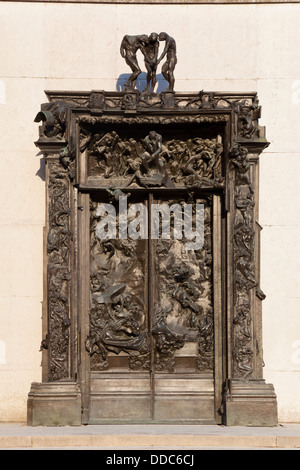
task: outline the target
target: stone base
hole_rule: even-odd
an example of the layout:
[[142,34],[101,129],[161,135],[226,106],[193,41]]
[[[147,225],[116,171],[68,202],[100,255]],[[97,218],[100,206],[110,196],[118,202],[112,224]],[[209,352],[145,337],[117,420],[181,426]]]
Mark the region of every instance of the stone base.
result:
[[156,424],[160,423],[181,424],[215,424],[215,408],[213,374],[196,374],[192,373],[178,374],[156,373],[151,384],[150,373],[134,373],[106,372],[100,373],[92,373],[91,380],[91,391],[89,419],[88,424],[141,423]]
[[63,381],[65,382],[32,383],[27,402],[27,426],[63,426],[72,425],[76,426],[81,425],[81,396],[78,384],[70,381]]
[[277,405],[277,400],[273,385],[267,384],[262,380],[258,381],[241,382],[233,380],[229,380],[224,393],[224,412],[225,420],[224,424],[227,426],[252,426],[256,427],[265,426],[278,426]]
[[90,398],[90,404],[88,424],[137,423],[149,422],[151,419],[151,410],[150,377],[148,373],[130,374],[126,374],[119,372],[92,372],[91,375],[90,389],[91,393]]
[[190,424],[215,424],[215,410],[214,387],[213,379],[212,375],[186,373],[181,375],[169,374],[156,374],[154,382],[155,391],[154,410],[154,422]]

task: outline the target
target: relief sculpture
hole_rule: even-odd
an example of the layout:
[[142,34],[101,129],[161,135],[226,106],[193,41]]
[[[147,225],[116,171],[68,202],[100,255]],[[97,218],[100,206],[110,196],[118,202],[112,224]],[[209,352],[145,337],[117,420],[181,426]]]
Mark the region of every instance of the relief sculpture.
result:
[[177,333],[171,330],[167,323],[167,318],[168,312],[164,309],[160,309],[155,316],[155,321],[154,326],[152,330],[152,334],[156,341],[155,346],[156,350],[155,367],[156,371],[169,372],[173,372],[175,367],[174,353],[177,349],[181,349],[185,343],[185,335],[181,333]]
[[[261,300],[265,297],[259,286],[259,235],[256,214],[259,154],[268,146],[264,127],[259,126],[260,110],[256,93],[216,92],[198,89],[194,92],[174,92],[178,48],[175,39],[165,32],[125,36],[120,41],[120,53],[130,71],[123,90],[104,91],[100,89],[86,92],[46,91],[48,102],[43,104],[34,122],[41,122],[37,144],[45,158],[47,217],[45,235],[43,325],[43,383],[33,385],[28,402],[28,421],[33,425],[65,425],[144,422],[244,425],[274,425],[276,408],[272,387],[264,383],[261,332]],[[163,78],[167,89],[158,93],[158,72]],[[142,68],[146,77],[144,90],[139,92]],[[158,209],[158,217],[153,219],[154,208]]]
[[190,188],[222,188],[224,184],[222,162],[223,146],[221,136],[211,139],[196,137],[188,139],[168,139],[152,129],[146,136],[136,135],[122,137],[115,131],[98,133],[95,129],[94,133],[84,134],[82,141],[82,151],[87,150],[88,166],[88,172],[91,177],[101,178],[103,186],[128,187],[169,187],[184,186]]
[[234,343],[233,350],[233,361],[235,377],[245,380],[253,373],[253,357],[254,355],[252,343],[250,297],[250,290],[258,284],[255,278],[254,243],[253,213],[254,201],[253,189],[250,179],[250,165],[247,148],[235,144],[230,153],[231,164],[234,169],[235,175],[235,207],[234,230],[234,277],[235,281],[234,304],[234,313],[233,324],[234,332],[233,339]]
[[143,139],[143,144],[146,150],[141,156],[142,165],[140,170],[135,174],[141,186],[151,187],[154,186],[173,186],[166,169],[164,156],[168,155],[168,150],[162,146],[162,136],[158,134],[154,131],[150,131],[149,135]]
[[[133,302],[132,296],[124,292],[126,288],[126,284],[119,284],[105,290],[103,294],[93,293],[92,298],[93,305],[91,319],[91,333],[86,342],[86,348],[91,355],[97,352],[100,356],[100,360],[96,363],[96,367],[105,369],[109,367],[107,359],[108,352],[112,352],[118,354],[122,351],[134,356],[134,352],[139,355],[146,356],[149,354],[149,345],[146,331],[141,332],[139,321],[144,313],[139,305]],[[131,356],[128,364],[134,364],[134,360],[130,362]]]
[[128,357],[128,367],[133,370],[149,367],[149,340],[147,330],[147,320],[146,303],[144,295],[145,273],[144,264],[145,240],[110,239],[104,240],[99,239],[96,228],[99,221],[96,202],[92,202],[91,207],[91,294],[90,317],[90,333],[86,343],[86,347],[91,356],[92,366],[95,370],[106,370],[109,366],[108,355],[118,355],[124,352]]
[[211,208],[209,203],[205,201],[205,214],[204,245],[199,250],[191,251],[186,250],[186,240],[158,240],[156,244],[156,268],[157,284],[156,301],[158,310],[156,314],[154,333],[156,340],[156,369],[165,372],[174,372],[176,351],[182,348],[188,343],[192,343],[196,346],[194,355],[196,360],[194,365],[197,370],[212,370],[214,357],[213,342],[214,333],[213,328],[212,281],[211,263],[212,259],[211,246]]
[[[187,250],[187,239],[166,240],[160,235],[158,239],[148,239],[147,235],[136,240],[115,238],[101,239],[97,230],[100,217],[98,210],[100,203],[91,202],[91,286],[90,333],[86,343],[86,347],[91,356],[93,370],[109,370],[109,356],[123,354],[128,358],[128,368],[132,370],[149,370],[151,334],[155,342],[155,370],[162,372],[174,372],[176,365],[176,351],[184,348],[187,343],[193,343],[191,369],[200,371],[213,369],[214,350],[213,343],[214,334],[213,323],[212,285],[211,202],[209,197],[196,203],[204,205],[204,245],[193,251]],[[149,281],[154,290],[152,319],[148,318],[147,295]],[[150,271],[147,269],[149,244],[151,245],[155,262]],[[119,190],[109,190],[110,200],[116,202],[123,193]],[[175,199],[171,207],[180,206]],[[190,215],[194,220],[195,215],[192,211]]]
[[48,322],[49,326],[48,331],[47,340],[42,342],[42,347],[47,348],[49,352],[49,381],[55,381],[60,380],[68,377],[70,323],[69,313],[70,305],[70,282],[71,278],[70,269],[70,242],[72,238],[70,228],[69,183],[67,173],[61,166],[59,162],[54,162],[49,164],[49,224],[47,244],[48,270]]

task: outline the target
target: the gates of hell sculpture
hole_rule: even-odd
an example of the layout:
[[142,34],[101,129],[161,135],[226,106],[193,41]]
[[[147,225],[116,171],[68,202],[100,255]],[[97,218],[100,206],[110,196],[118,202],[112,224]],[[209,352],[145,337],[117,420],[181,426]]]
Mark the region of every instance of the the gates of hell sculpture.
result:
[[[261,305],[264,295],[260,288],[259,270],[258,177],[260,153],[268,146],[263,127],[259,126],[260,107],[255,93],[226,93],[212,92],[182,93],[174,92],[174,68],[177,62],[175,41],[165,33],[129,37],[122,39],[121,53],[134,71],[123,92],[46,92],[49,102],[43,105],[35,120],[42,121],[37,145],[45,156],[46,170],[45,285],[43,314],[42,363],[42,383],[33,383],[28,397],[28,425],[44,425],[155,422],[270,426],[277,424],[277,404],[273,386],[264,382],[263,375]],[[139,71],[131,57],[137,46],[144,53],[149,82],[143,93],[134,88]],[[170,85],[166,92],[155,93],[149,84],[155,82],[156,66],[166,56],[163,72]],[[166,47],[158,59],[157,41],[165,41]]]

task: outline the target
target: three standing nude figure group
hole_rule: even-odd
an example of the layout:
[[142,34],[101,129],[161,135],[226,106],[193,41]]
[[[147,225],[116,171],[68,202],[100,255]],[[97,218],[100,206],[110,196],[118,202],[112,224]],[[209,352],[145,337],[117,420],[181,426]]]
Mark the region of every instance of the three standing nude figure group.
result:
[[[132,73],[124,86],[128,88],[134,89],[137,79],[141,72],[137,59],[137,51],[140,49],[144,57],[145,66],[147,71],[147,84],[143,92],[153,92],[156,84],[156,76],[157,66],[166,55],[166,61],[162,67],[161,71],[164,78],[168,81],[169,85],[166,91],[174,91],[174,69],[177,62],[176,49],[176,44],[174,39],[164,32],[159,33],[161,34],[151,33],[149,36],[145,35],[137,35],[133,36],[127,35],[123,38],[120,48],[121,55],[125,60],[127,64],[131,69]],[[158,57],[159,41],[165,41],[165,47],[160,57]]]

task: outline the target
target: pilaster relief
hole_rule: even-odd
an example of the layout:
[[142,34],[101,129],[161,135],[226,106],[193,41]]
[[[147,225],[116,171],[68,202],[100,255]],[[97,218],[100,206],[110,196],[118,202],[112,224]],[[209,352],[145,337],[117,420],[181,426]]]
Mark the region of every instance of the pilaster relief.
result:
[[[48,161],[48,223],[47,254],[48,262],[47,267],[48,289],[48,324],[49,331],[47,336],[46,345],[49,352],[49,381],[56,381],[69,377],[69,363],[70,359],[69,354],[70,330],[70,283],[71,279],[70,264],[70,248],[72,237],[70,226],[70,215],[71,211],[70,206],[69,183],[68,174],[59,161],[55,160]],[[42,346],[45,347],[45,341]]]
[[253,213],[255,202],[253,189],[250,180],[250,163],[248,157],[248,149],[239,145],[235,145],[230,152],[230,163],[234,169],[235,179],[234,197],[233,240],[234,304],[233,327],[233,377],[238,379],[245,380],[250,377],[253,371],[253,339],[250,296],[250,290],[257,285],[257,281],[255,277],[254,240],[254,224]]

